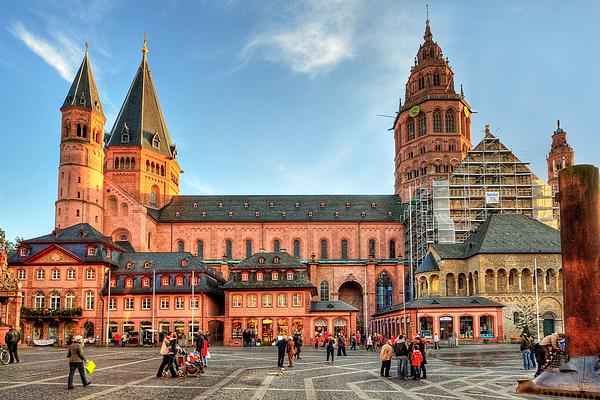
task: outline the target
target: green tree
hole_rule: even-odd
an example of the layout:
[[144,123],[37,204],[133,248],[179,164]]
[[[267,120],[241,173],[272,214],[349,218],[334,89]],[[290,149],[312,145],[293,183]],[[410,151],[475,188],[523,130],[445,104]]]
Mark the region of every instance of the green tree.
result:
[[0,242],[5,242],[6,244],[6,251],[9,256],[15,253],[19,245],[23,240],[24,239],[20,237],[16,237],[14,241],[7,240],[6,235],[6,231],[5,233],[4,229],[0,228]]
[[515,323],[515,326],[520,330],[522,334],[526,334],[528,336],[534,336],[537,332],[537,328],[539,316],[536,312],[536,308],[535,303],[526,303],[517,305],[518,319]]

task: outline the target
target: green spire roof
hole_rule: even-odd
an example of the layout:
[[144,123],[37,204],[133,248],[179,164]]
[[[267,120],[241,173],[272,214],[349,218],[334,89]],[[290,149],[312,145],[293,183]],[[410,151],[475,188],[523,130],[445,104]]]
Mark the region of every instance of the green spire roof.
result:
[[172,158],[176,155],[175,147],[172,143],[156,92],[147,60],[147,53],[146,40],[142,50],[143,58],[124,102],[112,130],[108,146],[130,146],[147,148]]
[[99,95],[92,72],[88,56],[87,45],[86,41],[86,51],[82,62],[67,95],[61,108],[61,109],[70,106],[76,106],[100,113],[100,114],[104,115]]

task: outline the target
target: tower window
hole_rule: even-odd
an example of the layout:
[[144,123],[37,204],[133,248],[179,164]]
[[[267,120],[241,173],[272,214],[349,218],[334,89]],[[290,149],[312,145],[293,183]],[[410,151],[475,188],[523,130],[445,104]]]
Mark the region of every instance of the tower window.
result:
[[454,133],[456,130],[455,126],[455,122],[454,111],[450,109],[446,111],[445,120],[445,131],[448,133]]
[[433,85],[435,86],[439,86],[440,84],[440,76],[437,72],[433,74]]
[[348,241],[345,239],[344,238],[341,242],[341,259],[348,259]]
[[152,143],[152,147],[158,149],[160,149],[160,139],[158,135],[158,133],[155,133],[153,137]]
[[427,129],[426,118],[425,114],[422,114],[419,118],[419,136],[422,136],[426,134],[427,133]]
[[77,130],[76,135],[77,137],[81,137],[81,124],[78,123],[77,126]]
[[83,125],[82,137],[85,138],[87,137],[87,126],[85,125]]
[[423,77],[419,77],[418,80],[418,90],[421,90],[425,88],[425,78]]
[[441,133],[442,131],[442,121],[441,112],[437,110],[433,112],[433,132],[436,133]]
[[328,244],[326,239],[322,239],[321,242],[321,259],[327,259],[328,257]]
[[411,118],[407,123],[407,140],[409,141],[414,139],[415,137],[415,124],[414,119]]
[[76,216],[79,217],[80,215],[80,210],[76,210]]

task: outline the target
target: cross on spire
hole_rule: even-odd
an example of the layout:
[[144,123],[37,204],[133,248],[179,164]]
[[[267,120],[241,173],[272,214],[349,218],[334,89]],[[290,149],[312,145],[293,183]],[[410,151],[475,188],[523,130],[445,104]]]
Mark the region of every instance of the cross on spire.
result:
[[144,39],[142,51],[143,56],[145,57],[148,51],[147,44],[147,35],[145,31],[144,34]]
[[86,39],[85,44],[85,52],[87,55],[88,51],[88,42]]

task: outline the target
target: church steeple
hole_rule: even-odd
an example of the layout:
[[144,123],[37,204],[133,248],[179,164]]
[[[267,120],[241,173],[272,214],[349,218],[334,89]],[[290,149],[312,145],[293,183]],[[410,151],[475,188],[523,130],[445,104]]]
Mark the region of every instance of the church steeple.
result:
[[66,107],[73,106],[96,112],[104,116],[99,94],[90,65],[88,54],[88,44],[86,40],[85,45],[85,55],[61,108],[62,109]]
[[[147,39],[145,33],[142,51],[142,59],[111,132],[107,145],[107,177],[119,185],[143,204],[153,207],[161,207],[174,195],[179,194],[179,178],[181,171],[176,159],[176,148],[171,140],[165,119],[163,115],[147,59],[148,52]],[[122,173],[127,170],[127,174]]]
[[[552,189],[552,195],[555,196],[559,189],[558,174],[560,170],[574,164],[574,151],[567,141],[567,132],[561,128],[560,120],[557,120],[557,127],[552,136],[552,141],[551,148],[547,156],[548,178],[548,185],[550,185]],[[558,221],[560,216],[557,202],[555,202],[554,213],[555,217]]]

